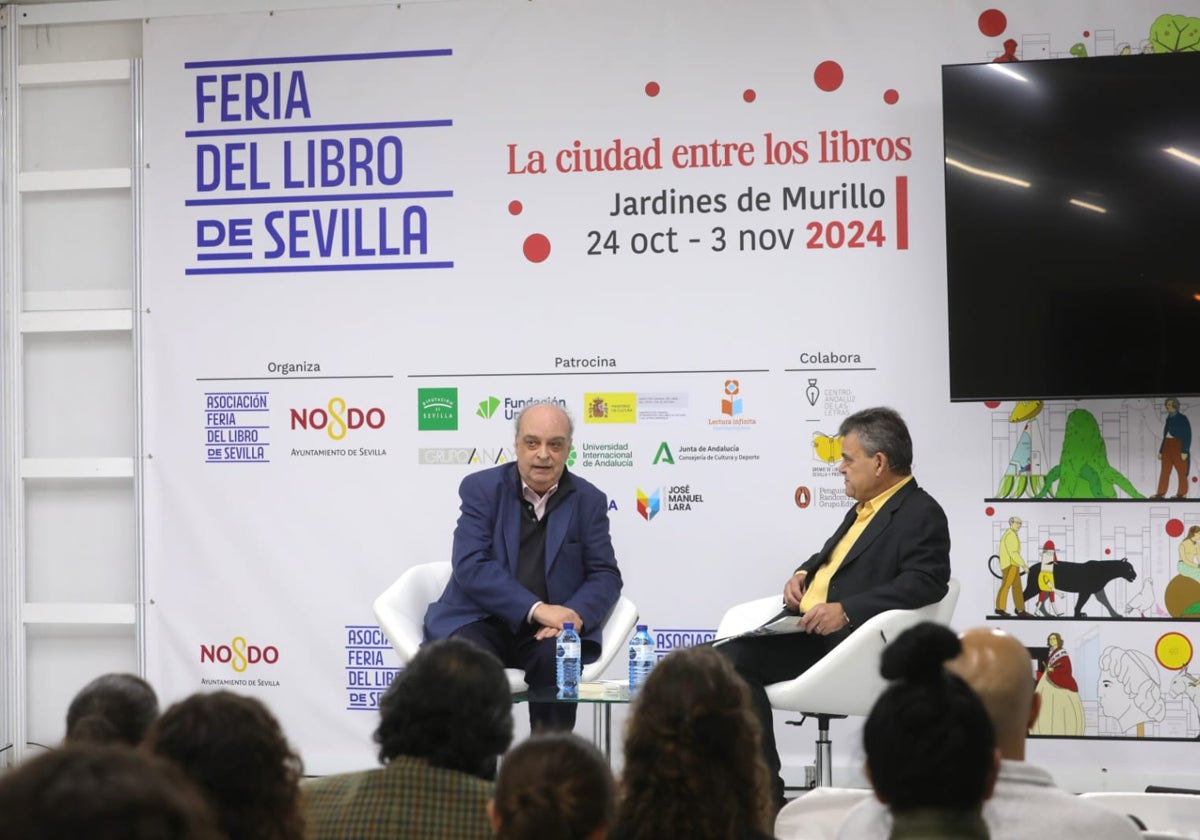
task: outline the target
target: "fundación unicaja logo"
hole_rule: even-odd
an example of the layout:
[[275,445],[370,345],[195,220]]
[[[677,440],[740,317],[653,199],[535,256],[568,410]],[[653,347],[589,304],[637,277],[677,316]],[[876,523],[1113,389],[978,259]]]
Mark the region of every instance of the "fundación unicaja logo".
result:
[[457,388],[419,388],[418,393],[418,431],[438,430],[448,431],[458,430],[458,395]]
[[490,396],[479,402],[476,411],[476,416],[486,419],[492,418],[500,404],[500,399],[494,396]]

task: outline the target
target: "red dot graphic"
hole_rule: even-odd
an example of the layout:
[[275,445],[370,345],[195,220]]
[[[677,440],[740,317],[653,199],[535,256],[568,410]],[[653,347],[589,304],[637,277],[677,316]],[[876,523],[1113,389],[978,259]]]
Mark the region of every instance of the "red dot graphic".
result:
[[994,516],[996,510],[990,506],[985,509],[985,514],[989,517]]
[[1184,525],[1182,521],[1176,518],[1172,518],[1165,524],[1165,530],[1168,535],[1169,536],[1174,538],[1182,535],[1184,530]]
[[1084,30],[1082,34],[1082,37],[1086,38],[1090,37],[1090,31],[1086,30]]
[[981,33],[988,37],[994,37],[999,35],[1004,32],[1007,26],[1007,22],[1005,14],[997,9],[989,9],[980,14],[978,21],[978,26]]
[[987,401],[983,404],[990,409],[994,409],[1000,406],[1000,401]]
[[510,214],[515,216],[520,214],[523,210],[523,206],[521,202],[517,200],[512,200],[508,206],[508,211]]
[[660,92],[660,85],[656,82],[652,81],[645,84],[645,92],[648,97],[656,97]]
[[545,236],[539,233],[535,233],[528,236],[525,240],[523,246],[523,251],[524,255],[530,262],[539,263],[548,258],[551,248],[549,239]]
[[828,60],[820,63],[814,71],[814,82],[819,89],[828,92],[834,91],[842,85],[844,78],[844,73],[840,64],[836,61]]
[[1112,551],[1112,549],[1110,548],[1106,548],[1104,552],[1107,555],[1111,555]]
[[889,89],[884,92],[883,98],[886,104],[893,105],[897,103],[899,99],[899,93],[894,89]]
[[756,92],[752,89],[746,89],[742,95],[743,100],[747,103],[753,103],[756,99]]

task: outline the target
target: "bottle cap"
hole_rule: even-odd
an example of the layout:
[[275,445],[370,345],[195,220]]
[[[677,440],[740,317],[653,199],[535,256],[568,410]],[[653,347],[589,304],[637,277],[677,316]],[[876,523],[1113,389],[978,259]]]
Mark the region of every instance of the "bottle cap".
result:
[[644,624],[636,624],[636,632],[648,631],[648,625]]
[[563,631],[572,630],[572,632],[575,628],[574,622],[568,621],[563,622]]

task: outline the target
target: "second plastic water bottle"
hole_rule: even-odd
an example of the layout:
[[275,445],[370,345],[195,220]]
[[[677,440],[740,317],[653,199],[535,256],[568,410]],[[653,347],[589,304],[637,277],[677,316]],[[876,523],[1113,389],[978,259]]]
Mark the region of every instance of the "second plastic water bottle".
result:
[[581,663],[581,642],[572,622],[564,622],[562,631],[558,638],[556,652],[558,697],[564,699],[578,698]]
[[655,663],[655,656],[654,643],[645,624],[638,624],[629,645],[629,688],[631,692],[636,691],[644,683]]

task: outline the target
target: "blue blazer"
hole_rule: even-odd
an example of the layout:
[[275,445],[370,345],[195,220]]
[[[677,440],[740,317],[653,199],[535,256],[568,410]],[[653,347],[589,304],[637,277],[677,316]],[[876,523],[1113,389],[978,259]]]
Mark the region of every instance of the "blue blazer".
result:
[[[468,475],[460,484],[461,513],[453,536],[452,576],[440,598],[429,606],[424,621],[427,639],[444,638],[463,625],[494,616],[503,620],[515,634],[524,624],[528,613],[538,598],[516,580],[522,506],[517,464],[513,462]],[[599,655],[600,628],[620,595],[622,583],[610,537],[607,499],[603,491],[572,473],[573,490],[549,515],[546,534],[546,578],[549,603],[569,607],[579,614],[583,622],[584,659],[591,661]]]

